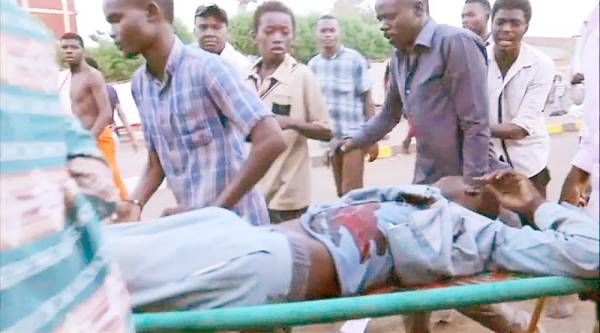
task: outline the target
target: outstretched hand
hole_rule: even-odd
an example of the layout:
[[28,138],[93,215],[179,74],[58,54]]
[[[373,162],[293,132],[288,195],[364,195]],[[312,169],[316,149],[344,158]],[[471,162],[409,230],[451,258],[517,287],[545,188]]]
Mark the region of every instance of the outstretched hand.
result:
[[527,177],[511,169],[502,169],[483,176],[476,179],[482,182],[486,189],[492,193],[497,199],[500,204],[506,208],[523,215],[530,221],[534,221],[534,215],[536,210],[545,200],[540,194]]

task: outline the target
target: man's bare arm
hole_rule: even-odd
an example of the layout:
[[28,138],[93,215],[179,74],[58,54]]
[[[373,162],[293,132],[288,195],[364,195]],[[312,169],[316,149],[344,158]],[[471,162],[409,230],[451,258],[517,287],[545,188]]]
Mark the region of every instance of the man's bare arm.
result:
[[130,196],[130,199],[139,201],[141,206],[143,207],[160,186],[165,176],[163,169],[158,156],[155,150],[148,150],[148,160],[138,183],[134,191]]
[[374,104],[372,99],[372,95],[370,90],[369,90],[362,94],[364,105],[364,112],[367,120],[371,118],[375,115],[375,111]]
[[91,71],[89,75],[90,89],[98,110],[98,115],[93,125],[90,129],[90,132],[96,137],[98,137],[105,127],[111,123],[112,113],[110,109],[110,104],[106,84],[102,75],[97,71]]
[[323,141],[327,141],[332,138],[332,134],[331,129],[327,126],[318,122],[308,122],[298,119],[293,118],[288,116],[276,116],[276,119],[283,130],[289,129],[294,130],[298,132],[302,135],[310,139],[318,140]]
[[126,116],[121,107],[121,103],[118,103],[115,107],[117,113],[128,135],[129,136],[134,147],[137,147],[133,131],[129,122]]
[[494,125],[490,127],[491,131],[491,137],[507,140],[519,140],[523,139],[529,135],[527,131],[521,127],[515,124],[509,123],[504,123],[500,124]]
[[259,180],[263,177],[277,157],[287,148],[282,136],[280,127],[277,122],[273,117],[266,117],[257,122],[250,134],[252,142],[252,147],[248,158],[242,167],[238,175],[224,190],[214,203],[214,206],[230,209],[236,205],[242,197],[245,194],[253,188]]

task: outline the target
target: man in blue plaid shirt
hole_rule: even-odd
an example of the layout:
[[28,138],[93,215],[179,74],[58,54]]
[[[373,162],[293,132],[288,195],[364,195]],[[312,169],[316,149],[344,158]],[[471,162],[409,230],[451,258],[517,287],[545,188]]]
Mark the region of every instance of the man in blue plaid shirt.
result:
[[[232,210],[254,225],[269,224],[264,198],[254,187],[285,147],[280,127],[253,92],[248,89],[234,68],[217,56],[200,49],[186,46],[176,37],[172,26],[173,16],[173,1],[135,1],[115,0],[103,2],[105,15],[112,28],[112,35],[117,45],[127,55],[143,54],[147,64],[135,72],[132,83],[132,93],[140,112],[149,156],[148,161],[139,183],[130,198],[141,209],[165,178],[177,201],[177,207],[168,209],[162,215],[168,215],[208,206],[222,207]],[[248,137],[253,143],[250,153],[246,154],[244,142]]]
[[[336,18],[327,14],[320,18],[317,23],[316,33],[321,52],[310,60],[308,65],[318,78],[323,92],[327,100],[327,104],[333,127],[333,134],[336,139],[341,139],[349,137],[365,123],[368,118],[372,117],[374,111],[370,93],[371,83],[368,77],[368,67],[367,60],[359,52],[341,45],[339,24]],[[351,190],[363,187],[364,154],[362,150],[344,152],[335,152],[331,158],[331,165],[333,170],[338,196],[343,195]],[[376,144],[369,151],[371,161],[377,157],[378,148]]]

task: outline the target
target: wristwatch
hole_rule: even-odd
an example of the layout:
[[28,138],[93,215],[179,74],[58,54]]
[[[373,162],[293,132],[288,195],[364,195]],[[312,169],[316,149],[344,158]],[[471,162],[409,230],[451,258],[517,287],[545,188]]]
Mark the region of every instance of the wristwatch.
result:
[[123,201],[136,205],[141,209],[143,208],[143,206],[141,202],[142,201],[140,201],[136,199],[127,199],[123,200]]

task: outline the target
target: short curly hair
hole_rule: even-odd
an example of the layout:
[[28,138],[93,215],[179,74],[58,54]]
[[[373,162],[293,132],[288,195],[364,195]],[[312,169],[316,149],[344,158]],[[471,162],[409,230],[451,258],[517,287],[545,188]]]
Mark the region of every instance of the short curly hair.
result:
[[260,22],[260,20],[265,13],[270,12],[280,12],[289,15],[291,18],[293,29],[295,32],[296,26],[295,17],[291,9],[279,1],[267,1],[257,7],[256,11],[254,12],[253,21],[253,31],[257,33]]
[[532,8],[529,0],[497,0],[494,4],[492,10],[492,21],[496,14],[500,9],[511,10],[518,9],[524,11],[525,20],[528,25],[530,21],[532,16]]

